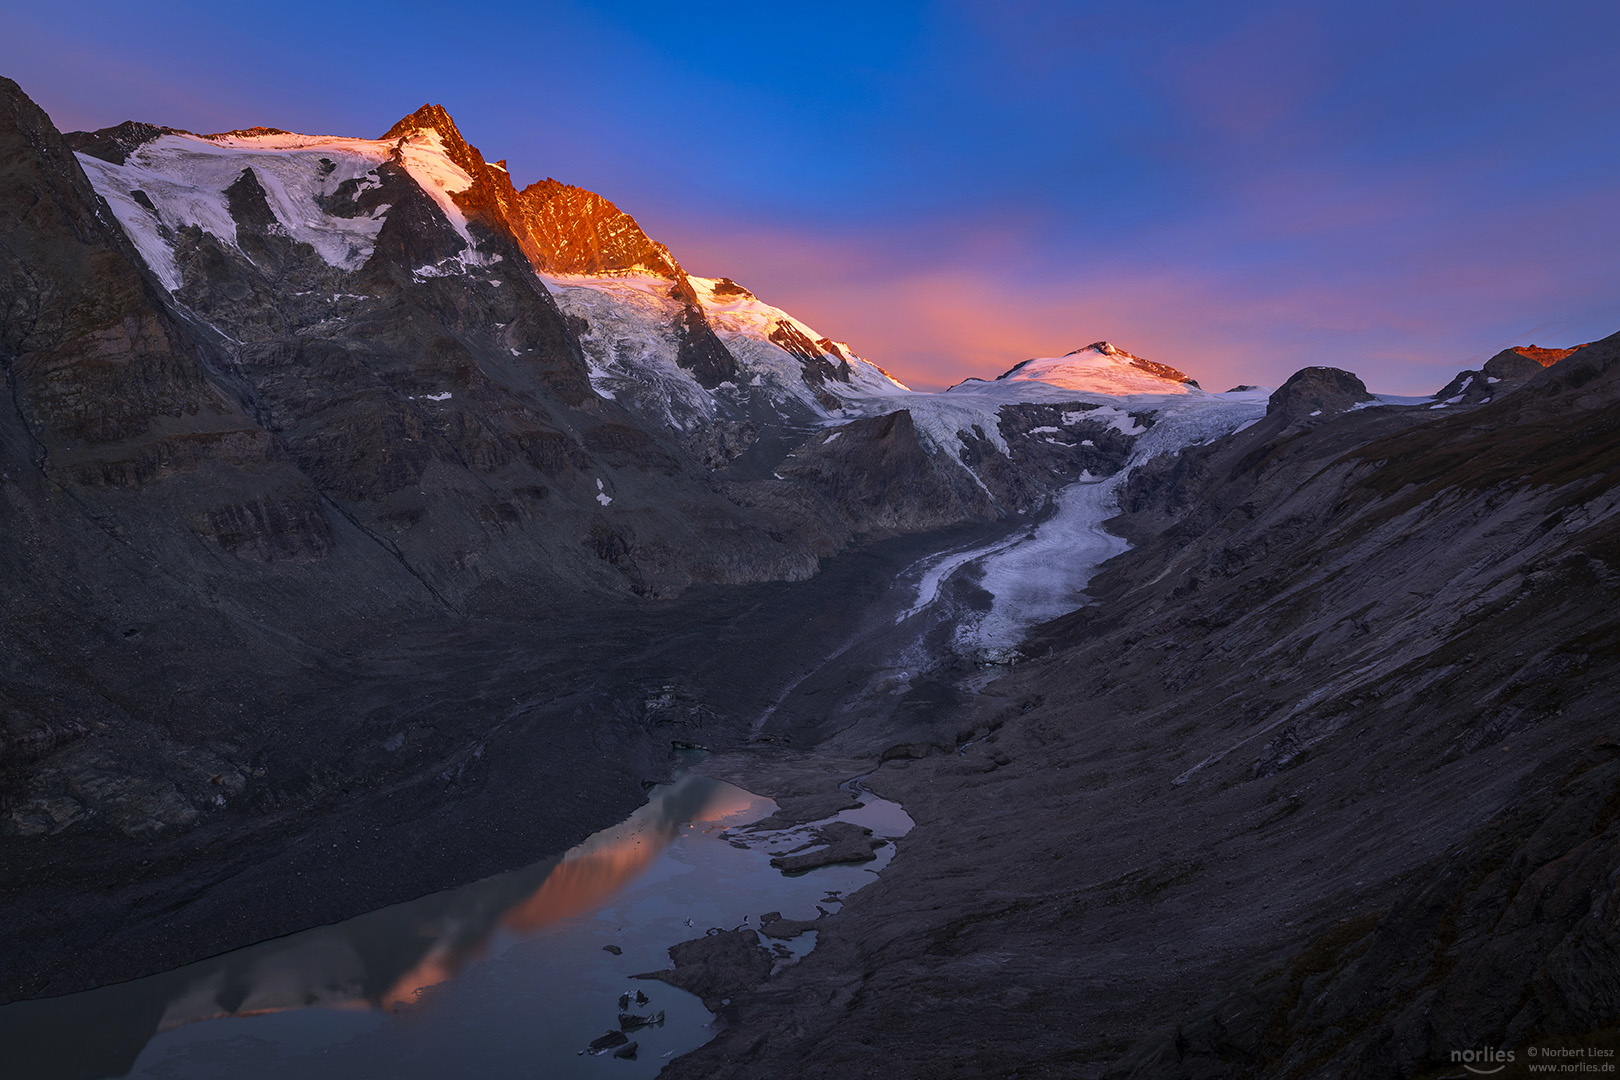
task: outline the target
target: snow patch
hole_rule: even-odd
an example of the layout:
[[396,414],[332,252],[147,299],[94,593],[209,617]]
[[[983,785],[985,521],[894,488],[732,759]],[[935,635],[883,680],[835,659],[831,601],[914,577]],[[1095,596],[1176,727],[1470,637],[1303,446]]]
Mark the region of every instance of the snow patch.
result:
[[[463,266],[483,264],[486,260],[475,251],[464,215],[450,196],[470,188],[473,179],[451,160],[438,132],[429,130],[394,141],[288,134],[205,137],[187,134],[165,134],[137,148],[121,166],[84,154],[75,155],[92,183],[162,285],[172,293],[183,284],[173,255],[176,232],[194,225],[234,248],[238,241],[225,190],[251,167],[281,231],[293,241],[311,246],[327,264],[352,272],[362,266],[372,253],[388,207],[384,205],[368,216],[346,218],[325,213],[319,202],[350,180],[362,190],[380,185],[375,171],[398,150],[403,168],[438,205],[469,247],[461,259]],[[423,267],[418,276],[443,276],[446,271]],[[150,210],[133,196],[140,190],[155,208]]]
[[468,230],[466,217],[450,196],[465,191],[473,185],[473,178],[451,159],[438,130],[426,129],[415,132],[396,143],[404,168],[424,191],[434,200],[469,247],[473,247],[473,240]]
[[[136,149],[121,166],[82,153],[75,156],[157,279],[171,292],[183,284],[172,254],[177,231],[194,225],[234,248],[238,240],[224,191],[251,167],[282,230],[293,241],[310,245],[328,265],[351,271],[359,268],[372,254],[386,206],[369,217],[343,218],[325,214],[316,199],[332,194],[343,181],[358,180],[366,187],[375,182],[372,171],[388,157],[384,145],[370,140],[301,136],[206,138],[168,133]],[[141,191],[156,209],[149,210],[134,198],[134,191]]]

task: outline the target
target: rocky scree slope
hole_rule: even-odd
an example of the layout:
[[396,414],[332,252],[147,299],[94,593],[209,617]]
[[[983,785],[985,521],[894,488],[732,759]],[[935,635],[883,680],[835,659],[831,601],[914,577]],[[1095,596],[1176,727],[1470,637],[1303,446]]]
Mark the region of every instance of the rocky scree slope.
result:
[[1118,527],[1136,544],[1089,586],[1096,602],[1043,628],[1029,644],[1030,661],[939,722],[933,750],[909,745],[866,783],[905,805],[918,824],[884,875],[818,928],[817,949],[757,991],[734,996],[716,1040],[669,1067],[670,1077],[838,1076],[901,1068],[937,1076],[1410,1076],[1449,1068],[1451,1050],[1600,1037],[1619,1021],[1620,759],[1611,722],[1620,680],[1620,489],[1620,335],[1586,347],[1477,405],[1379,406],[1349,373],[1310,368],[1273,394],[1266,418],[1244,431],[1144,466],[1127,481]]

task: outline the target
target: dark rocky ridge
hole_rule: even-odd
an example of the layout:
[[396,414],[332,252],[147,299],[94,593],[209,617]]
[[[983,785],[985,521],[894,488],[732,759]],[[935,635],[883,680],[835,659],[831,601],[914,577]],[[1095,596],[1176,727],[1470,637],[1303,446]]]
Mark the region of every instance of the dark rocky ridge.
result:
[[1478,370],[1463,370],[1433,396],[1450,404],[1481,404],[1539,374],[1543,368],[1566,358],[1588,346],[1582,345],[1567,349],[1550,349],[1533,346],[1506,349],[1494,355]]
[[[1620,1021],[1616,806],[1620,807],[1611,707],[1620,686],[1616,560],[1620,558],[1620,335],[1588,347],[1483,406],[1441,410],[1365,407],[1293,423],[1301,405],[1353,404],[1356,388],[1336,372],[1307,375],[1264,420],[1237,435],[1144,466],[1129,480],[1119,527],[1137,544],[1089,587],[1097,602],[1042,629],[1024,667],[936,720],[932,739],[899,747],[866,786],[903,804],[918,823],[880,879],[818,927],[815,952],[723,1010],[723,1033],[667,1070],[670,1077],[848,1076],[903,1069],[942,1076],[1438,1076],[1453,1049],[1553,1040],[1588,1046]],[[717,762],[717,768],[748,777],[751,763]]]
[[131,153],[140,146],[162,135],[179,130],[135,121],[126,121],[113,127],[94,132],[81,132],[67,133],[63,137],[66,144],[72,151],[88,154],[116,164],[123,164]]

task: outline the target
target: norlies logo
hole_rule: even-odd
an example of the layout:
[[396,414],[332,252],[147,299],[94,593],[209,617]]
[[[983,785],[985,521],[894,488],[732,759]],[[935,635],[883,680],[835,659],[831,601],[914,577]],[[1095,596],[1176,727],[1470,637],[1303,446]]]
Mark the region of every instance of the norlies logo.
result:
[[1488,1075],[1500,1072],[1516,1059],[1514,1051],[1495,1049],[1481,1049],[1477,1050],[1452,1050],[1451,1061],[1476,1074]]

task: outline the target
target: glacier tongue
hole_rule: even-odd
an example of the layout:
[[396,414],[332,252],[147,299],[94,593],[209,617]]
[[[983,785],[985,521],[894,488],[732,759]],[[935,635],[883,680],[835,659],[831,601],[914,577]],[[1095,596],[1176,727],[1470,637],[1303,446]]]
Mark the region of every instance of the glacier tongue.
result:
[[994,597],[987,613],[965,619],[954,634],[957,652],[970,658],[996,660],[1008,656],[1031,627],[1082,606],[1086,587],[1104,562],[1128,549],[1127,542],[1105,530],[1102,523],[1119,512],[1118,493],[1132,469],[1158,455],[1216,439],[1265,415],[1265,403],[1250,396],[1193,394],[1157,408],[1153,426],[1137,440],[1130,464],[1105,480],[1072,484],[1058,495],[1056,513],[1013,542],[998,545],[962,565],[976,566],[982,587]]

